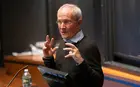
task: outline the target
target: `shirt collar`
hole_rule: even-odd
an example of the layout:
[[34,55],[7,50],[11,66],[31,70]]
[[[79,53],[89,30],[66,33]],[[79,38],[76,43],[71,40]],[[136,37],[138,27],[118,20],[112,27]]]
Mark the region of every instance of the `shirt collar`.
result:
[[76,43],[81,40],[83,39],[84,35],[82,30],[80,30],[75,36],[70,39],[66,40],[68,39],[62,39],[65,41],[69,43]]

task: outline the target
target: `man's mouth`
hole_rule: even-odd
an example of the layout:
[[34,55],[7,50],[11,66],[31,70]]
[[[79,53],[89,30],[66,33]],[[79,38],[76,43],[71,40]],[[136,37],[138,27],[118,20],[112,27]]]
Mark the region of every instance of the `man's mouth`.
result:
[[66,32],[65,31],[61,31],[61,34],[66,34]]

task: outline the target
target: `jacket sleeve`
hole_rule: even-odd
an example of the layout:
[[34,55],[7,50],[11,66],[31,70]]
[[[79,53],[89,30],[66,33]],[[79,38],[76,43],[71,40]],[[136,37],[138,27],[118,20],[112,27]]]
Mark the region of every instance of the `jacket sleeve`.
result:
[[[103,86],[104,76],[101,70],[99,68],[98,70],[94,69],[90,66],[84,61],[83,63],[78,66],[81,68],[83,76],[83,77],[87,78],[84,80],[89,81],[90,79],[91,85],[93,83],[94,87],[96,83],[96,87],[102,87]],[[83,72],[83,70],[84,70],[84,71]]]
[[85,60],[79,65],[78,66],[81,71],[82,74],[85,78],[85,80],[90,81],[92,85],[93,82],[94,87],[96,82],[96,87],[102,87],[104,79],[104,76],[101,65],[101,59],[99,51],[96,45],[95,44],[91,44],[86,48],[86,52],[85,50],[83,54],[85,54],[81,56],[84,57]]
[[54,57],[52,56],[48,57],[45,58],[43,57],[44,64],[46,67],[55,69],[55,64],[56,66],[54,59]]

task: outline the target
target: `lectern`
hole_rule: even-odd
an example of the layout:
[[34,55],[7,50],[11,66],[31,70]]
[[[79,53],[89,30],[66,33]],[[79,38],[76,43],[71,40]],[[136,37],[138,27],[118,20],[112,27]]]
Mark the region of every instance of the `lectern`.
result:
[[60,71],[45,67],[46,66],[38,66],[38,68],[41,73],[43,77],[49,85],[51,87],[69,87],[66,85],[71,85],[69,84],[68,83],[70,79],[69,75],[68,74],[68,73]]

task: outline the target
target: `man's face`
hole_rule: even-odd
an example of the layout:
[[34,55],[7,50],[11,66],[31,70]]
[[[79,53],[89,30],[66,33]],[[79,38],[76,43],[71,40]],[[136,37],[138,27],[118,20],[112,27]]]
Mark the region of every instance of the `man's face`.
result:
[[60,34],[62,38],[69,39],[73,37],[79,30],[80,23],[78,22],[80,21],[75,20],[75,19],[72,14],[72,10],[69,8],[64,8],[60,10],[59,10],[57,14],[57,21]]

